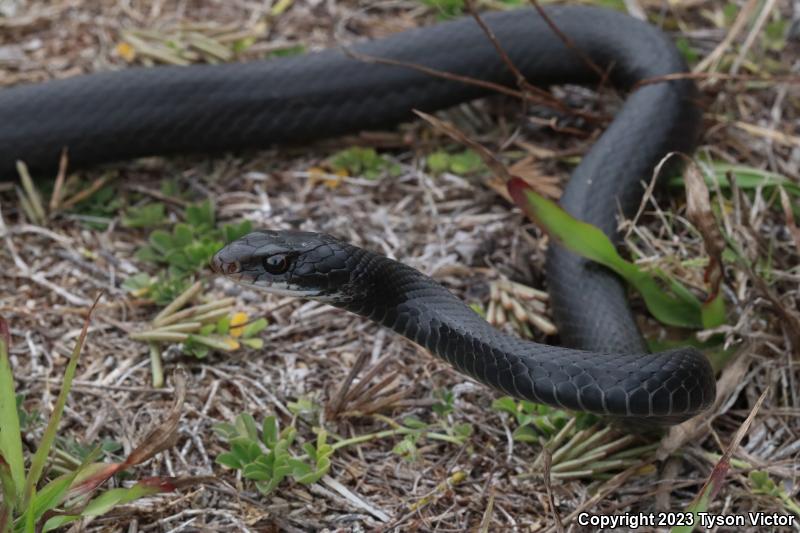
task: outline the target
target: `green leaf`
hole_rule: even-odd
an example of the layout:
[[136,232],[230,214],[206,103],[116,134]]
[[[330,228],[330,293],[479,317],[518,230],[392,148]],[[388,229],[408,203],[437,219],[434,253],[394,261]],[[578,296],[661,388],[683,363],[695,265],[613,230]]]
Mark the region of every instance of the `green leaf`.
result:
[[81,512],[81,516],[100,516],[106,513],[116,506],[132,502],[143,497],[163,492],[164,490],[156,486],[140,483],[128,488],[118,488],[107,490],[92,500]]
[[434,174],[440,174],[448,170],[450,166],[450,156],[446,151],[439,150],[428,155],[426,162],[427,167],[429,171]]
[[297,481],[301,483],[305,483],[303,478],[307,476],[313,472],[312,468],[304,462],[296,459],[291,459],[289,462],[292,468],[292,475],[295,479]]
[[740,8],[736,3],[731,2],[724,5],[722,9],[723,13],[724,22],[726,26],[730,26],[735,20],[739,12]]
[[256,460],[262,453],[258,443],[247,437],[238,437],[230,440],[231,447],[231,451],[239,462],[241,464],[248,464]]
[[409,460],[414,460],[417,456],[417,452],[416,441],[417,435],[409,434],[404,437],[398,444],[394,446],[392,452]]
[[302,446],[302,448],[307,455],[309,456],[312,461],[316,461],[316,450],[315,446],[311,443],[306,442]]
[[[13,498],[8,503],[11,507],[15,507],[14,503],[22,501],[25,478],[23,453],[13,376],[8,355],[7,346],[0,332],[0,460],[6,463],[10,480],[13,484]],[[4,479],[3,484],[4,492],[12,487],[6,487],[9,479]],[[0,324],[0,329],[4,328],[4,324]]]
[[684,37],[678,37],[675,41],[675,45],[683,56],[686,61],[689,65],[693,65],[699,60],[700,56],[699,52],[693,47],[690,44],[688,40]]
[[462,152],[451,156],[450,165],[450,170],[455,174],[460,175],[469,174],[485,168],[483,161],[479,154],[472,150],[467,149]]
[[240,339],[240,343],[252,349],[259,349],[263,348],[264,344],[263,340],[259,338],[251,338],[249,339]]
[[789,32],[788,32],[787,28],[789,21],[783,18],[779,18],[766,24],[762,37],[765,47],[774,52],[781,52],[786,46],[787,42],[786,38]]
[[268,321],[264,318],[260,318],[250,323],[243,328],[241,337],[246,339],[260,332],[267,327]]
[[262,440],[269,449],[273,449],[278,441],[279,435],[279,425],[277,419],[274,415],[272,415],[265,418],[262,425]]
[[235,423],[240,435],[248,437],[254,441],[258,441],[258,427],[253,416],[249,413],[242,413],[236,418]]
[[763,494],[774,497],[781,501],[785,508],[796,515],[800,516],[800,506],[784,488],[773,481],[767,472],[758,470],[750,471],[748,476],[750,483],[753,487],[753,492],[757,494]]
[[368,179],[376,179],[386,172],[390,175],[398,175],[400,168],[390,160],[378,154],[374,148],[365,148],[356,146],[338,152],[331,156],[330,160],[330,166],[336,171],[346,171],[349,175],[356,176],[362,176]]
[[440,19],[447,19],[455,17],[463,13],[465,5],[463,0],[420,0],[422,4],[433,8],[437,10]]
[[224,335],[229,333],[230,329],[231,316],[227,315],[222,317],[217,321],[216,326],[216,333],[220,335]]
[[276,452],[279,450],[285,452],[288,448],[293,443],[297,433],[297,429],[293,426],[289,426],[280,432],[280,436],[276,444]]
[[127,278],[122,284],[122,288],[129,292],[137,292],[149,289],[153,283],[154,279],[146,273],[142,272]]
[[486,168],[481,156],[475,150],[467,149],[454,154],[450,154],[442,150],[435,151],[428,156],[426,162],[428,170],[434,174],[440,174],[448,171],[458,175],[464,175],[473,173]]
[[540,435],[534,428],[529,425],[525,425],[517,427],[513,432],[512,436],[514,440],[519,442],[538,443],[540,440]]
[[87,336],[90,319],[98,300],[96,300],[85,320],[83,327],[73,349],[67,364],[59,393],[46,427],[34,454],[25,482],[25,504],[30,503],[35,492],[35,488],[39,481],[56,437],[57,431],[66,403],[76,371],[79,358]]
[[701,309],[702,323],[704,328],[711,329],[724,323],[726,319],[726,307],[721,290],[711,301],[703,304]]
[[12,478],[10,469],[0,452],[0,496],[3,496],[0,500],[0,516],[3,516],[3,513],[10,513],[18,500],[16,496],[16,486]]
[[[733,174],[737,186],[741,189],[755,189],[759,187],[766,187],[781,186],[789,193],[795,196],[800,196],[800,186],[787,177],[780,174],[743,165],[736,165],[720,162],[710,162],[702,165],[706,168],[710,167],[711,172],[703,172],[705,182],[714,189],[716,185],[722,188],[728,188],[731,186],[727,173]],[[674,176],[667,181],[670,186],[684,187],[683,176]]]
[[239,435],[238,431],[234,425],[229,423],[223,422],[212,425],[212,430],[216,433],[222,438],[227,441]]
[[292,56],[301,55],[306,52],[306,47],[301,44],[297,44],[269,51],[267,55],[270,57],[288,57]]
[[486,319],[486,310],[481,303],[477,302],[472,302],[474,303],[469,304],[469,307],[480,316],[485,319]]
[[160,183],[160,191],[163,196],[168,197],[176,197],[180,196],[180,193],[178,181],[175,179],[162,179]]
[[163,230],[154,230],[149,237],[149,242],[155,252],[159,254],[165,254],[175,248],[172,237],[169,233]]
[[169,265],[183,271],[189,270],[191,266],[191,262],[184,251],[179,249],[172,249],[167,252],[164,258]]
[[491,405],[491,408],[498,411],[503,411],[515,416],[516,416],[517,412],[517,404],[513,398],[509,396],[505,396],[494,400]]
[[189,225],[193,226],[197,230],[210,230],[214,228],[215,224],[215,216],[214,209],[209,199],[204,201],[204,202],[188,206],[186,210],[186,219]]
[[403,425],[411,429],[424,429],[428,427],[428,424],[417,418],[413,416],[408,416],[403,419]]
[[256,462],[246,465],[242,469],[242,474],[245,478],[257,481],[270,481],[273,477],[272,467],[262,463],[266,459],[261,456]]
[[509,184],[509,191],[517,204],[525,211],[528,216],[563,246],[584,257],[608,267],[632,284],[643,297],[649,311],[661,322],[669,325],[699,329],[703,327],[701,312],[701,303],[693,296],[687,301],[686,295],[692,295],[687,291],[682,291],[680,295],[666,293],[660,286],[664,281],[673,288],[679,285],[658,271],[658,278],[647,272],[640,270],[638,266],[622,259],[607,236],[598,228],[574,218],[551,201],[536,193],[521,179],[513,179]]
[[458,423],[453,428],[454,431],[460,438],[465,439],[469,438],[472,434],[474,430],[472,424],[468,423]]
[[166,218],[165,211],[165,207],[164,203],[154,202],[138,207],[130,207],[121,221],[123,225],[130,228],[141,228],[154,227],[163,224]]
[[327,439],[328,435],[327,430],[320,428],[317,432],[316,447],[322,454],[324,450],[331,447],[327,443]]
[[287,407],[291,413],[297,416],[301,415],[310,414],[316,411],[317,407],[308,397],[302,397],[298,398],[296,402],[288,402]]
[[775,485],[767,472],[758,470],[754,470],[749,473],[749,479],[756,491],[767,494],[771,494],[775,489]]
[[217,455],[216,460],[217,463],[228,468],[235,469],[241,469],[244,465],[236,454],[232,452],[224,452]]
[[252,224],[250,220],[245,220],[238,224],[229,224],[223,225],[222,231],[224,240],[226,244],[238,239],[252,232]]
[[137,251],[135,255],[137,259],[141,261],[154,263],[158,263],[162,258],[162,254],[156,251],[155,247],[144,245]]
[[232,50],[235,54],[239,54],[245,51],[251,47],[256,41],[255,36],[248,36],[235,40],[232,45]]
[[95,447],[84,456],[80,465],[72,471],[55,479],[48,483],[40,490],[35,495],[28,511],[30,516],[34,522],[38,522],[45,513],[55,508],[69,497],[70,491],[77,479],[83,480],[95,465],[94,461],[100,456],[101,452],[100,447]]
[[193,242],[194,238],[194,233],[192,228],[187,224],[179,223],[174,226],[172,242],[174,248],[182,248],[187,246]]

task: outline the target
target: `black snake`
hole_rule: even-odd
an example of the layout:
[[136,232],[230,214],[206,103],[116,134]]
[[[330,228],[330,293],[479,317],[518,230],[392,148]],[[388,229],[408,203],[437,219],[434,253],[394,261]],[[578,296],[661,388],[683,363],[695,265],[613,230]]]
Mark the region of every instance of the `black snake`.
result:
[[[488,94],[487,89],[403,67],[363,62],[337,49],[277,60],[210,66],[135,68],[0,90],[0,179],[15,179],[14,161],[23,159],[36,173],[54,172],[63,146],[68,148],[71,168],[141,156],[187,152],[214,152],[309,140],[390,125],[411,118],[411,109],[431,111]],[[624,284],[610,272],[555,245],[548,254],[547,277],[555,317],[563,342],[584,352],[531,343],[497,332],[435,282],[410,268],[322,235],[262,232],[230,245],[216,257],[227,265],[256,265],[240,274],[256,273],[263,250],[286,247],[280,254],[289,264],[282,278],[288,289],[347,296],[328,300],[379,321],[418,342],[480,380],[519,397],[597,413],[670,423],[690,418],[710,405],[716,393],[712,369],[701,353],[689,348],[648,355],[626,300]],[[561,203],[569,212],[615,236],[617,212],[629,215],[643,197],[640,183],[668,151],[692,151],[700,125],[694,83],[683,78],[633,87],[642,80],[685,71],[685,63],[669,39],[654,27],[613,11],[577,6],[546,7],[549,18],[572,43],[568,46],[533,9],[484,14],[483,18],[516,67],[534,84],[598,84],[596,65],[606,74],[602,78],[620,91],[631,91],[611,124],[583,158],[566,187]],[[359,53],[513,86],[514,76],[474,20],[464,19],[405,32],[352,47]],[[313,243],[311,253],[295,250],[301,243]]]

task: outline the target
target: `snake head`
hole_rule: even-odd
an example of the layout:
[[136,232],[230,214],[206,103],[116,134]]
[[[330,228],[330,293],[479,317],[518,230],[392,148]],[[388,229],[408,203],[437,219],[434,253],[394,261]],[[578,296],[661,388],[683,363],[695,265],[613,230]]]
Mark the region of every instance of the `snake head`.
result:
[[227,245],[215,254],[210,263],[212,270],[240,284],[275,294],[309,298],[332,302],[346,299],[350,278],[348,259],[351,254],[351,246],[329,235],[291,230],[264,230],[251,233]]

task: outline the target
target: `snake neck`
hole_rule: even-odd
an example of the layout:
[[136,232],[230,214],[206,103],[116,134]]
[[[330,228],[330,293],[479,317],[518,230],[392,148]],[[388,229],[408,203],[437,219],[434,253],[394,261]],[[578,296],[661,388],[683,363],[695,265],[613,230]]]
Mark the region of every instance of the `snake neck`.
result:
[[470,332],[484,337],[487,333],[506,335],[493,328],[463,302],[434,280],[411,267],[381,255],[353,247],[349,288],[333,304],[383,325],[428,348],[440,355],[437,346],[429,346],[429,338],[433,333],[433,329],[444,326],[468,336]]
[[656,353],[593,353],[533,343],[495,329],[442,285],[411,267],[363,249],[352,247],[349,260],[350,280],[345,291],[332,304],[368,318],[393,330],[418,344],[478,381],[518,398],[563,408],[617,417],[636,417],[654,424],[671,424],[684,420],[708,405],[714,397],[714,377],[706,360],[691,348]]
[[513,396],[553,404],[558,400],[549,393],[541,397],[529,391],[522,391],[513,375],[529,374],[534,358],[523,355],[531,343],[496,329],[458,298],[434,280],[411,267],[383,256],[354,247],[351,257],[351,287],[358,287],[331,304],[367,318],[393,330],[448,362],[464,373],[479,381]]

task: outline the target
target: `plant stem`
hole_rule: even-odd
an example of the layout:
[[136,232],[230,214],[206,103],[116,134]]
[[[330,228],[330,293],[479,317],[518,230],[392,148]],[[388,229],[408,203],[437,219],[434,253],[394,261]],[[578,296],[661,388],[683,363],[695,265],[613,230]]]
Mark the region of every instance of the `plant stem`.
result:
[[149,342],[151,367],[152,381],[153,388],[162,388],[164,384],[163,364],[161,356],[161,352],[158,346],[155,342]]

